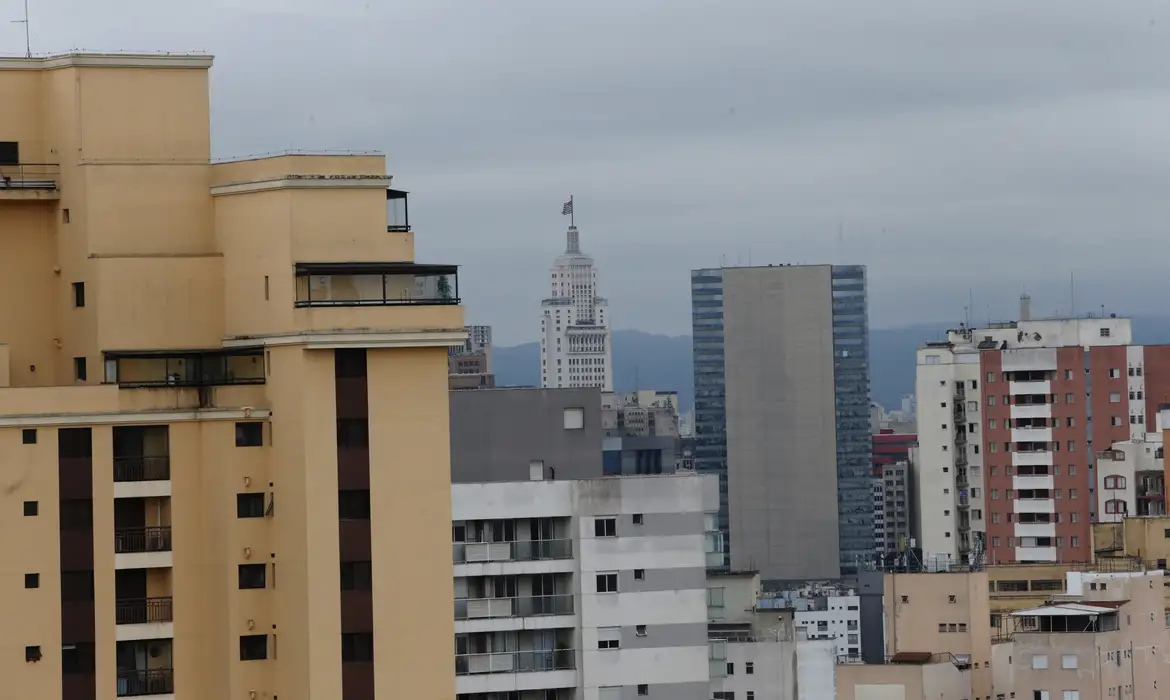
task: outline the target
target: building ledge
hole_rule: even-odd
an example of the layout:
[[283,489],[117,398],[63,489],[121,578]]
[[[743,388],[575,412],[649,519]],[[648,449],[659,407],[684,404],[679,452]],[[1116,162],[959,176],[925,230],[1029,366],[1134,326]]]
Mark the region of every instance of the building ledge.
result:
[[208,69],[213,65],[214,56],[200,53],[128,53],[106,52],[72,52],[63,54],[34,57],[10,57],[0,58],[0,70],[49,70],[67,68],[91,67],[104,68],[169,68]]
[[311,330],[261,335],[243,336],[224,338],[223,347],[242,347],[260,345],[268,347],[301,345],[319,349],[332,349],[352,347],[379,348],[436,347],[460,347],[467,341],[467,332],[465,328],[445,329],[353,329]]

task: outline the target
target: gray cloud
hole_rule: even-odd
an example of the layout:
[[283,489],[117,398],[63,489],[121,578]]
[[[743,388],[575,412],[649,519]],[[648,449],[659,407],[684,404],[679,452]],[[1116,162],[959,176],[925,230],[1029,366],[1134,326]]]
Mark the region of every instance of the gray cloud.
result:
[[[596,257],[617,325],[671,333],[689,332],[689,268],[739,262],[860,262],[870,265],[872,322],[880,326],[959,316],[973,293],[978,316],[1010,316],[1021,289],[1033,293],[1038,311],[1068,311],[1069,273],[1075,271],[1082,312],[1103,304],[1118,312],[1157,313],[1168,290],[1160,254],[1170,213],[1170,93],[1164,67],[1170,64],[1170,8],[1157,1],[977,2],[839,0],[835,2],[651,0],[630,2],[222,0],[214,3],[44,0],[34,8],[34,50],[204,48],[218,55],[213,77],[213,130],[217,156],[291,148],[373,148],[386,151],[396,183],[412,192],[420,260],[460,262],[471,321],[495,324],[501,343],[532,340],[547,268],[564,243],[560,204],[570,191],[576,196],[585,248]],[[19,25],[0,26],[0,51],[20,51]],[[20,0],[0,0],[0,15],[20,16]]]

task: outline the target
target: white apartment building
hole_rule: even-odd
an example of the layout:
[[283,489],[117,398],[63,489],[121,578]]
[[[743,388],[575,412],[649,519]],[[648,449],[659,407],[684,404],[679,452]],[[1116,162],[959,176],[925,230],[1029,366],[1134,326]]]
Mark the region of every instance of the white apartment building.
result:
[[534,464],[532,481],[452,485],[457,694],[460,700],[709,700],[706,569],[707,553],[718,507],[718,485],[714,476],[693,474],[618,477],[573,481],[541,481],[542,469]]
[[827,582],[818,582],[776,593],[776,602],[794,610],[794,624],[796,629],[804,632],[805,638],[811,641],[820,640],[832,640],[835,646],[834,655],[841,657],[859,657],[861,652],[861,624],[860,599],[855,590],[843,587]]
[[551,295],[541,302],[541,388],[599,387],[604,391],[613,391],[613,378],[611,332],[606,300],[598,295],[597,275],[592,257],[581,252],[577,226],[569,226],[565,252],[557,258],[550,272]]
[[834,700],[833,681],[836,647],[832,640],[808,640],[802,630],[794,627],[793,612],[784,599],[760,598],[760,577],[758,572],[732,572],[712,571],[708,576],[708,633],[710,648],[710,697],[716,700]]
[[1096,485],[1096,503],[1097,523],[1120,523],[1126,517],[1158,515],[1165,515],[1164,490],[1164,451],[1162,432],[1145,433],[1142,439],[1115,443],[1097,454]]

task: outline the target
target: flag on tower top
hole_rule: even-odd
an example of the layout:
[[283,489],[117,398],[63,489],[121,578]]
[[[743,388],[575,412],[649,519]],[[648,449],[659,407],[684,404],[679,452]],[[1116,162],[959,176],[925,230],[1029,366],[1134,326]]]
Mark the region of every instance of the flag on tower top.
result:
[[570,200],[563,205],[562,215],[573,215],[573,202],[571,198]]

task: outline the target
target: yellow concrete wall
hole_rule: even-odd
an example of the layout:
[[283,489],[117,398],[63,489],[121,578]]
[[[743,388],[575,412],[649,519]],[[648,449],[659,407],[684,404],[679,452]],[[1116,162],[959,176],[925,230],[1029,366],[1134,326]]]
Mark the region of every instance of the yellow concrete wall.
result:
[[59,280],[53,269],[57,262],[57,248],[53,220],[54,210],[48,203],[0,201],[0,279],[5,280],[5,288],[20,293],[0,305],[0,340],[10,347],[10,381],[17,385],[48,385],[57,383],[55,338],[58,334],[56,310]]
[[386,176],[385,156],[379,155],[334,155],[284,154],[275,156],[215,163],[212,170],[212,185],[280,179],[288,175],[318,175],[325,174]]
[[91,68],[72,68],[61,72],[72,73],[77,84],[79,117],[82,123],[80,158],[89,163],[158,163],[207,162],[210,155],[210,133],[208,71],[201,69],[182,70],[149,68],[121,69]]
[[215,251],[213,209],[209,189],[210,165],[204,164],[88,165],[83,168],[87,198],[86,218],[88,254],[112,256],[170,254],[207,254]]
[[301,347],[272,348],[268,391],[276,420],[273,424],[269,474],[277,487],[279,525],[272,533],[273,549],[277,552],[278,584],[272,591],[274,616],[280,620],[279,649],[273,689],[282,699],[305,700],[321,697],[341,697],[340,640],[340,581],[337,496],[336,420],[333,353],[329,351],[307,351]]
[[[95,300],[99,322],[98,347],[106,350],[207,348],[219,346],[223,336],[223,259],[217,256],[207,257],[148,258],[103,258],[92,261],[97,277]],[[101,357],[90,360],[100,370]]]
[[[289,194],[286,190],[214,197],[217,244],[224,256],[225,333],[230,336],[278,332],[291,329],[295,299],[290,237],[290,215]],[[268,297],[265,297],[264,276],[268,276]]]
[[292,254],[294,262],[404,261],[413,261],[413,246],[404,246],[402,236],[386,233],[387,221],[385,191],[381,189],[300,189],[290,191]]
[[113,443],[111,426],[96,426],[92,429],[93,514],[94,596],[96,700],[115,700],[117,687],[116,672],[116,602],[114,540]]
[[0,125],[0,141],[16,141],[20,143],[20,158],[22,162],[35,163],[56,162],[48,157],[44,139],[44,116],[42,94],[42,73],[38,71],[0,71]]
[[447,352],[442,348],[367,351],[369,406],[372,520],[375,687],[379,697],[398,698],[422,697],[446,700],[455,698],[451,659],[454,629],[450,610],[454,596],[451,559],[449,554],[451,505]]
[[[21,429],[0,429],[0,530],[3,534],[4,557],[0,557],[0,630],[0,675],[6,688],[59,689],[61,681],[60,648],[61,615],[59,541],[59,503],[56,432],[50,429],[39,430],[37,445],[23,445]],[[44,658],[36,664],[26,663],[24,646],[40,645]],[[29,590],[24,588],[25,573],[40,573],[40,588]],[[38,516],[23,517],[23,501],[38,501]]]

